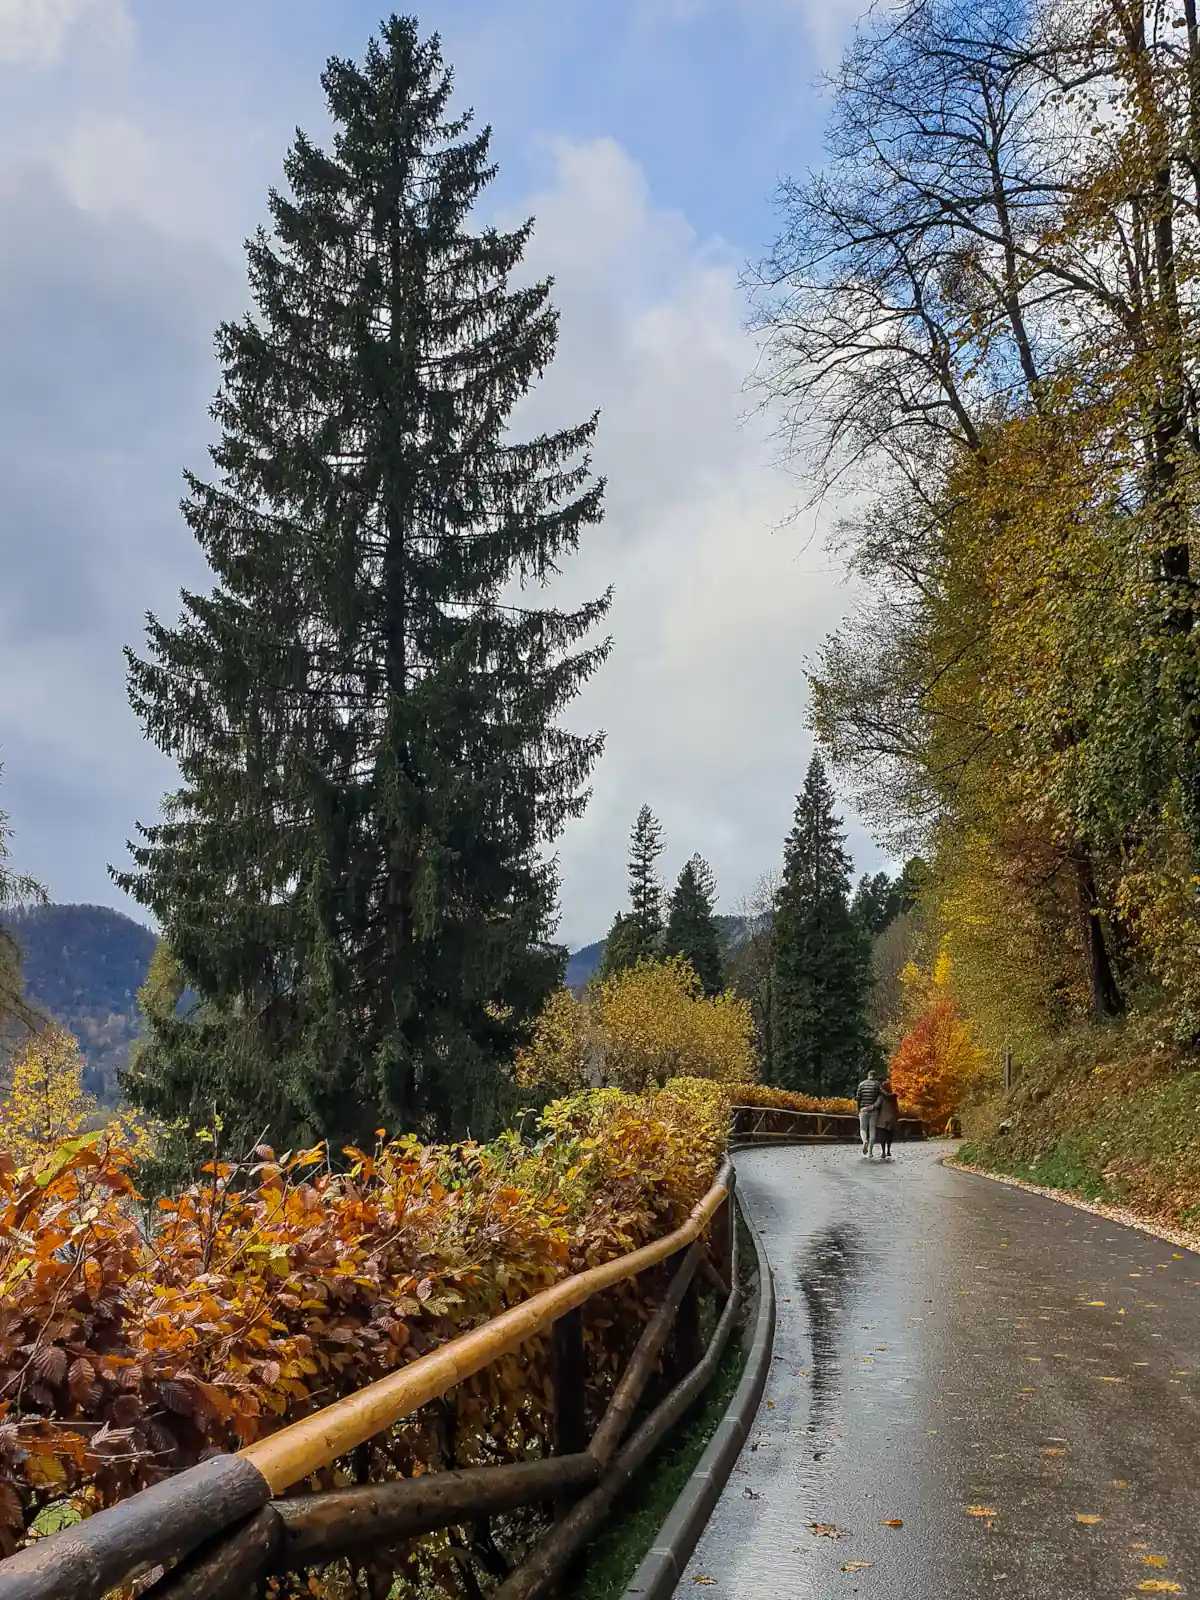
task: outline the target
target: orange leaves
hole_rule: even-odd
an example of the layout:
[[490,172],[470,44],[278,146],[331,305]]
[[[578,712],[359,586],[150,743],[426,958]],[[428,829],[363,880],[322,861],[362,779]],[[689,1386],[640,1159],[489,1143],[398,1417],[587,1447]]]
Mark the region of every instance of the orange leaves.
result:
[[[33,1168],[0,1168],[0,1553],[7,1553],[47,1499],[88,1495],[92,1506],[108,1504],[196,1460],[208,1448],[229,1451],[391,1371],[577,1269],[626,1253],[678,1224],[710,1184],[727,1122],[727,1097],[715,1084],[682,1085],[642,1098],[607,1089],[552,1107],[532,1148],[510,1135],[489,1146],[428,1147],[408,1136],[353,1155],[348,1170],[334,1170],[323,1147],[283,1156],[261,1147],[244,1167],[214,1160],[204,1183],[144,1211],[131,1188],[129,1154],[108,1139],[62,1142]],[[453,1401],[462,1421],[455,1456],[465,1466],[501,1448],[518,1456],[539,1452],[547,1424],[545,1351],[539,1345],[461,1385]],[[613,1290],[589,1333],[590,1390],[601,1403],[640,1333],[656,1282]],[[416,1417],[379,1443],[380,1470],[390,1475],[445,1466],[439,1429]]]
[[969,1025],[959,1015],[951,998],[934,985],[929,1003],[899,1045],[890,1064],[890,1077],[901,1099],[931,1126],[940,1126],[956,1108],[968,1084],[978,1069],[980,1054]]

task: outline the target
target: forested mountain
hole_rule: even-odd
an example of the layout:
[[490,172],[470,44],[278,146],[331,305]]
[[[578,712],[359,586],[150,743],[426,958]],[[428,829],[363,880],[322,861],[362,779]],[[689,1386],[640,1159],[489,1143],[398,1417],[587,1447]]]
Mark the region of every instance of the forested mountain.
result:
[[21,946],[24,996],[41,1011],[74,1032],[86,1057],[85,1088],[109,1106],[116,1100],[116,1073],[127,1064],[130,1044],[139,1031],[140,1019],[136,998],[158,940],[148,927],[111,908],[80,904],[52,904],[4,911],[0,920]]
[[[601,967],[606,941],[602,939],[575,951],[570,955],[565,972],[566,987],[579,992]],[[746,918],[737,916],[716,914],[714,920],[728,950],[737,947],[744,941],[749,930]]]

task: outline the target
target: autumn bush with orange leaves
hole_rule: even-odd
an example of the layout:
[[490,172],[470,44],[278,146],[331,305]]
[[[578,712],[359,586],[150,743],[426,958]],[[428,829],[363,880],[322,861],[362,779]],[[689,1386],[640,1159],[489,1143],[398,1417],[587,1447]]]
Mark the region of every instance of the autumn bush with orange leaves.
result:
[[903,1103],[930,1127],[940,1131],[985,1069],[985,1058],[969,1021],[959,1012],[953,991],[951,958],[944,947],[935,958],[931,972],[924,974],[912,963],[902,973],[907,1027],[893,1055],[889,1068],[892,1084]]
[[[0,1552],[10,1553],[34,1523],[77,1519],[216,1451],[238,1447],[403,1365],[566,1275],[626,1253],[679,1225],[712,1182],[725,1134],[728,1101],[709,1086],[678,1085],[643,1097],[608,1088],[549,1106],[530,1140],[509,1134],[490,1146],[430,1147],[408,1137],[349,1152],[336,1168],[323,1147],[281,1155],[262,1147],[244,1164],[213,1157],[204,1182],[147,1212],[133,1188],[131,1152],[106,1131],[64,1140],[29,1166],[0,1156]],[[353,1471],[381,1477],[536,1455],[546,1446],[552,1382],[545,1348],[531,1341],[376,1441]],[[661,1289],[661,1270],[609,1292],[587,1321],[590,1405],[600,1410]],[[453,1555],[427,1543],[409,1555],[422,1589],[435,1594],[452,1576],[429,1567]],[[351,1481],[343,1462],[320,1475],[321,1488]]]

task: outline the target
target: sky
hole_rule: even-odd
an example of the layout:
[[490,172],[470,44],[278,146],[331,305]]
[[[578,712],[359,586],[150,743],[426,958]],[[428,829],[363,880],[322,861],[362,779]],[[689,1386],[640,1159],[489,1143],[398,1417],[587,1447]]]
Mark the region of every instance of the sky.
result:
[[[819,163],[827,103],[819,83],[854,29],[858,0],[427,0],[417,16],[454,66],[458,102],[492,125],[499,176],[481,205],[480,222],[537,218],[527,268],[554,276],[562,326],[558,359],[521,418],[563,427],[601,408],[595,466],[608,477],[607,516],[572,560],[559,588],[575,597],[615,586],[612,656],[569,711],[571,726],[607,732],[588,810],[559,840],[563,940],[574,948],[602,936],[624,900],[627,833],[643,801],[662,819],[668,879],[695,850],[712,862],[726,912],[777,862],[813,744],[806,727],[805,662],[853,601],[816,520],[787,521],[798,492],[744,386],[755,356],[739,274],[772,243],[778,179]],[[218,372],[212,334],[248,304],[242,241],[261,220],[295,128],[327,137],[319,73],[329,55],[358,58],[384,12],[371,0],[0,0],[0,805],[11,817],[13,866],[44,881],[53,899],[110,905],[147,918],[108,878],[137,822],[153,822],[175,770],[145,738],[127,702],[123,648],[140,649],[147,612],[173,622],[181,587],[208,588],[207,568],[178,511],[184,467],[204,472]],[[879,866],[879,853],[849,815],[850,844],[859,870]]]

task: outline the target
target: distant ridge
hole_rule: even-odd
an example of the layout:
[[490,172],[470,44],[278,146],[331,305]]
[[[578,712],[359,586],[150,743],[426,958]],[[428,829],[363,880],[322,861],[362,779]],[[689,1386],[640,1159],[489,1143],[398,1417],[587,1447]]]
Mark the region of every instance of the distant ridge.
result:
[[79,1040],[85,1059],[84,1087],[107,1107],[117,1101],[117,1072],[127,1065],[130,1046],[141,1029],[136,997],[158,942],[154,932],[132,918],[111,908],[84,904],[52,904],[4,911],[0,918],[23,950],[22,973],[26,997],[39,1010],[71,1031]]
[[[598,971],[602,961],[606,941],[602,939],[581,948],[570,955],[566,967],[565,986],[578,994]],[[717,915],[715,920],[727,948],[735,948],[746,940],[752,930],[745,918],[729,915]]]

